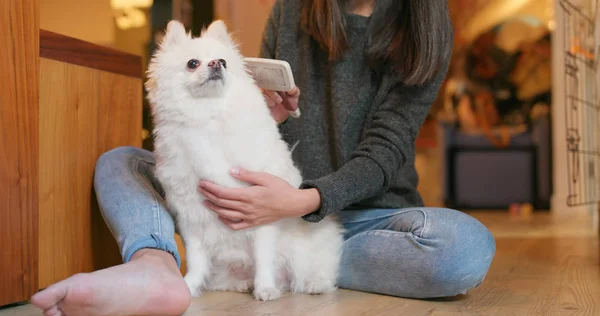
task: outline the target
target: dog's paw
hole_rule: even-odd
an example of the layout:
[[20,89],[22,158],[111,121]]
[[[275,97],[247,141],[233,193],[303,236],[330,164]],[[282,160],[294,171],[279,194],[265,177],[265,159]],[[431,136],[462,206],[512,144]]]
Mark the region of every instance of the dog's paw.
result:
[[254,291],[254,296],[256,300],[267,301],[271,300],[275,300],[281,297],[281,291],[274,287],[257,287]]
[[242,293],[251,293],[253,289],[252,288],[252,281],[250,280],[240,280],[236,282],[231,284],[224,290],[229,291],[230,291]]
[[187,275],[183,278],[186,283],[190,291],[192,297],[200,297],[201,293],[201,285],[196,282],[195,278],[194,278]]
[[305,288],[303,292],[307,294],[310,294],[315,295],[328,293],[336,290],[337,288],[334,282],[329,281],[321,279],[317,280],[314,280],[308,283]]
[[236,289],[238,293],[239,292],[244,293],[248,293],[252,292],[252,283],[249,279],[248,281],[242,282],[239,283]]
[[199,287],[191,286],[188,283],[188,287],[190,291],[192,297],[197,298],[201,296],[201,291]]

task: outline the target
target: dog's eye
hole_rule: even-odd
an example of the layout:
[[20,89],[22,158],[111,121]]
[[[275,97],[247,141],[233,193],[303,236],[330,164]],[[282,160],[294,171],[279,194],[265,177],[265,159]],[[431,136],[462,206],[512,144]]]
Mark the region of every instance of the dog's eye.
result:
[[200,64],[200,63],[201,62],[196,59],[192,59],[188,61],[187,66],[188,68],[193,69],[197,68]]
[[227,68],[227,64],[225,60],[223,59],[219,59],[220,63],[222,64],[224,68]]

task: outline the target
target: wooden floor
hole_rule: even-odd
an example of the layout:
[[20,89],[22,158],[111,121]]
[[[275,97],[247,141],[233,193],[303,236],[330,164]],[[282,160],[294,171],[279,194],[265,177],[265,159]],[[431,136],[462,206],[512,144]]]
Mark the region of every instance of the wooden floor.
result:
[[[494,212],[476,212],[472,214],[492,230],[497,242],[497,253],[488,276],[482,285],[463,296],[450,299],[434,300],[411,300],[344,290],[339,290],[330,295],[316,296],[288,295],[274,302],[256,302],[249,295],[224,293],[206,293],[200,298],[195,300],[186,315],[230,316],[275,315],[293,316],[298,315],[348,316],[355,315],[397,315],[424,316],[459,315],[463,316],[480,315],[538,315],[542,316],[563,315],[600,315],[600,284],[599,239],[590,222],[588,214],[575,214],[561,218],[542,213],[528,220],[510,219],[506,213]],[[20,316],[41,315],[38,311],[27,305],[0,311],[0,316]]]

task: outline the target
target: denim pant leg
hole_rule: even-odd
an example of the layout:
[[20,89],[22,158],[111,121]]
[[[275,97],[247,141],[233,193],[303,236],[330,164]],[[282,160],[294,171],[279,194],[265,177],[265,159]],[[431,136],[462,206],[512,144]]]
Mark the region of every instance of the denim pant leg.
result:
[[167,210],[160,185],[154,175],[155,160],[151,152],[136,147],[120,147],[104,153],[99,159],[96,165],[94,180],[94,186],[102,215],[118,244],[124,262],[128,262],[136,251],[146,248],[159,249],[172,254],[179,267],[181,263],[175,240],[175,227],[173,219]]
[[486,276],[496,250],[494,238],[485,226],[471,216],[458,211],[440,208],[413,208],[409,209],[386,209],[351,211],[344,211],[337,214],[347,230],[344,245],[338,282],[339,287],[349,289],[410,298],[426,298],[447,297],[463,294],[480,284]]

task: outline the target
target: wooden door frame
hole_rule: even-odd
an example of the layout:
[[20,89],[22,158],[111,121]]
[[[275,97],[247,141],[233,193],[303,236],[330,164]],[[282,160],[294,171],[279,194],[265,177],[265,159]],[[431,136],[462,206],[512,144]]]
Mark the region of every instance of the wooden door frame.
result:
[[38,93],[40,59],[39,54],[39,0],[3,0],[0,5],[0,43],[4,49],[0,50],[0,60],[6,67],[0,67],[0,78],[5,79],[0,86],[0,186],[0,237],[3,249],[0,253],[0,306],[26,301],[36,292],[38,283],[38,220],[39,208],[38,201],[39,137],[38,133],[39,119]]

